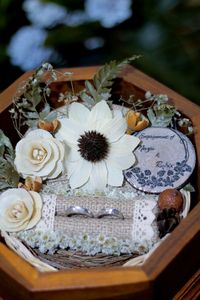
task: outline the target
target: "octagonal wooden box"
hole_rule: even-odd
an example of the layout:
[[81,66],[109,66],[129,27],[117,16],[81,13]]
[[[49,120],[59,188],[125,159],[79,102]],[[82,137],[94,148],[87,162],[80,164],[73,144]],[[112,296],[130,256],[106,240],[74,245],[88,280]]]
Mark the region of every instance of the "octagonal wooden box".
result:
[[[200,236],[199,232],[200,226],[200,114],[200,107],[191,102],[165,86],[132,67],[127,67],[113,85],[116,93],[134,94],[138,97],[143,97],[146,90],[156,94],[160,93],[169,95],[170,100],[180,111],[191,119],[196,130],[194,138],[194,143],[196,148],[197,160],[197,164],[194,176],[194,182],[196,189],[195,195],[193,197],[192,209],[189,214],[173,232],[154,252],[142,267],[124,267],[71,270],[46,273],[40,273],[12,251],[1,240],[0,247],[0,296],[4,299],[13,299],[17,300],[30,299],[47,299],[51,300],[68,299],[170,299],[197,299],[200,289],[200,276],[198,271],[200,263]],[[10,119],[8,110],[12,100],[12,96],[15,94],[17,86],[32,73],[28,72],[23,75],[0,95],[0,126],[10,138],[16,141],[16,135]],[[98,67],[88,67],[84,68],[66,69],[59,71],[64,72],[69,71],[74,73],[73,80],[77,86],[82,85],[84,80],[92,78]]]

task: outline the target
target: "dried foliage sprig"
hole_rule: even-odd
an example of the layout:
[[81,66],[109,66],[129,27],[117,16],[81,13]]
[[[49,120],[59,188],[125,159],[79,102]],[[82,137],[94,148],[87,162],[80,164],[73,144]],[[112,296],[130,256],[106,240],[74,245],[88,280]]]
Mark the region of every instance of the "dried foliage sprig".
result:
[[176,110],[175,106],[169,104],[168,102],[169,100],[167,95],[160,94],[156,95],[155,95],[148,91],[145,95],[145,99],[135,99],[134,95],[130,95],[128,100],[124,100],[122,97],[120,100],[125,103],[129,105],[130,109],[136,112],[139,112],[146,111],[147,116],[152,126],[162,127],[166,127],[169,126],[172,121],[172,118],[176,115],[180,117],[180,113]]
[[19,181],[19,177],[20,177],[15,168],[14,164],[15,152],[9,139],[3,132],[4,131],[0,130],[0,190],[11,187],[17,187]]
[[119,101],[122,102],[122,107],[125,103],[129,108],[133,112],[138,113],[144,112],[151,124],[151,126],[160,127],[171,127],[179,130],[183,132],[184,134],[189,135],[193,134],[195,131],[190,120],[186,118],[178,111],[174,105],[169,104],[169,99],[167,95],[163,94],[156,94],[158,95],[153,94],[149,91],[146,91],[144,99],[135,99],[134,95],[130,95],[128,99],[119,98]]
[[146,98],[147,100],[151,100],[153,103],[152,107],[148,108],[147,113],[147,115],[152,125],[152,126],[165,127],[169,126],[172,121],[172,118],[176,115],[180,117],[180,114],[175,107],[176,106],[171,105],[168,103],[169,99],[168,99],[167,95],[163,95],[161,94],[157,95],[153,95],[150,93],[146,93]]
[[13,124],[19,136],[22,137],[22,128],[25,126],[34,127],[39,120],[44,120],[50,122],[54,120],[57,115],[55,111],[51,113],[51,108],[47,100],[51,93],[50,84],[58,79],[59,72],[54,70],[51,64],[47,63],[44,63],[30,77],[24,82],[21,85],[18,89],[16,94],[13,100],[13,106],[10,111]]
[[[90,107],[94,106],[98,101],[105,100],[108,104],[112,104],[111,97],[111,90],[113,81],[121,70],[128,64],[134,60],[139,58],[141,55],[135,55],[120,62],[112,61],[100,68],[93,78],[92,82],[85,80],[85,89],[77,93],[74,90],[72,76],[73,78],[73,73],[69,72],[62,73],[53,69],[52,65],[48,63],[45,63],[35,71],[33,75],[18,88],[17,94],[14,98],[13,102],[13,106],[10,111],[14,126],[20,137],[23,137],[22,132],[22,127],[33,127],[40,122],[51,123],[57,118],[57,112],[52,110],[47,100],[49,98],[51,91],[50,85],[51,83],[60,79],[60,76],[67,76],[71,84],[71,90],[67,90],[64,94],[60,93],[58,98],[58,102],[63,102],[66,106],[80,98]],[[174,106],[169,104],[167,95],[154,95],[150,92],[146,92],[145,99],[137,99],[132,95],[130,95],[128,100],[120,99],[118,100],[127,104],[128,104],[129,108],[137,112],[146,111],[146,114],[152,126],[166,127],[172,124],[172,120],[176,121],[179,127],[187,124],[188,134],[194,133],[191,124],[185,122],[184,119]]]
[[95,105],[99,101],[103,100],[107,101],[111,96],[111,88],[114,80],[122,69],[128,64],[137,59],[140,58],[140,55],[135,55],[131,57],[124,60],[120,62],[112,61],[109,63],[100,68],[98,72],[94,75],[93,79],[93,83],[87,80],[85,82],[85,89],[80,95],[81,99],[91,106]]

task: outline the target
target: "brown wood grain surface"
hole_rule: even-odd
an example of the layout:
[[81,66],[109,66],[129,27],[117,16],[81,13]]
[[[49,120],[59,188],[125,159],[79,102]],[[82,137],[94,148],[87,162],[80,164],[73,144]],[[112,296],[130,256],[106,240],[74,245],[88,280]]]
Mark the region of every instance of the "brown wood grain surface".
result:
[[[200,182],[200,107],[136,69],[132,67],[128,67],[120,76],[129,88],[132,86],[137,96],[144,95],[144,92],[149,90],[154,93],[158,93],[167,94],[178,109],[189,117],[192,121],[196,129],[194,141],[196,146],[197,160],[197,165],[194,178],[197,184],[193,208],[187,217],[159,247],[150,257],[143,267],[134,268],[136,267],[101,268],[90,270],[86,269],[45,273],[40,273],[12,251],[7,248],[3,243],[0,243],[0,295],[4,300],[15,299],[35,299],[40,300],[47,299],[51,300],[68,299],[158,299],[172,299],[175,294],[177,298],[173,300],[186,299],[193,299],[187,298],[187,291],[193,284],[193,292],[196,287],[195,283],[197,279],[190,279],[193,274],[198,270],[200,263],[200,237],[199,233],[200,225],[200,195],[199,190]],[[14,136],[12,126],[6,109],[11,103],[17,87],[21,81],[26,79],[32,73],[30,72],[25,74],[21,77],[0,95],[0,116],[1,128],[5,128]],[[73,80],[80,80],[91,79],[94,73],[99,67],[66,69],[74,73]],[[67,71],[63,68],[62,72]]]
[[200,268],[190,279],[180,290],[173,298],[172,300],[196,300],[200,299]]

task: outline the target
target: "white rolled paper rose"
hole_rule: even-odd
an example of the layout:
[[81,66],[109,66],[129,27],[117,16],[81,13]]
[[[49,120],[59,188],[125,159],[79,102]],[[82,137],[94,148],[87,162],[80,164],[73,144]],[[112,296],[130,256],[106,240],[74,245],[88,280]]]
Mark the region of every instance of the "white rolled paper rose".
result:
[[56,178],[63,170],[64,149],[64,145],[59,141],[53,137],[50,133],[44,130],[40,129],[35,130],[31,131],[22,139],[17,143],[15,151],[16,151],[16,157],[14,163],[17,170],[24,179],[28,176],[39,176],[44,179],[49,178]]
[[16,189],[18,188],[12,188],[14,189],[9,189],[4,192],[0,195],[0,229],[5,231],[12,232],[17,232],[22,230],[29,229],[35,226],[41,218],[42,206],[42,200],[40,195],[36,192],[26,190],[22,188]]

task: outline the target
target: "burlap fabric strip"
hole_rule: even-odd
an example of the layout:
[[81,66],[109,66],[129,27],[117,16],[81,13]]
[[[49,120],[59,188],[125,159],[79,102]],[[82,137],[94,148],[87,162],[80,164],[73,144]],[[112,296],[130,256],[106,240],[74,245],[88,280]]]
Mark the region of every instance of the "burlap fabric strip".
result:
[[[157,211],[156,201],[153,199],[145,199],[142,195],[138,196],[133,199],[128,199],[124,200],[120,199],[113,199],[101,196],[97,197],[89,196],[54,196],[50,195],[48,200],[48,195],[43,195],[44,201],[43,215],[41,221],[35,229],[52,229],[55,231],[61,231],[73,234],[74,236],[85,233],[95,235],[103,234],[103,235],[120,239],[127,239],[141,242],[141,240],[157,240],[158,236],[157,228],[155,220],[156,211]],[[92,218],[79,215],[67,216],[66,213],[67,209],[72,206],[78,206],[86,209],[91,212],[95,216]],[[98,212],[106,208],[112,208],[116,209],[123,214],[124,219],[113,216],[106,216],[101,218],[97,218]]]

